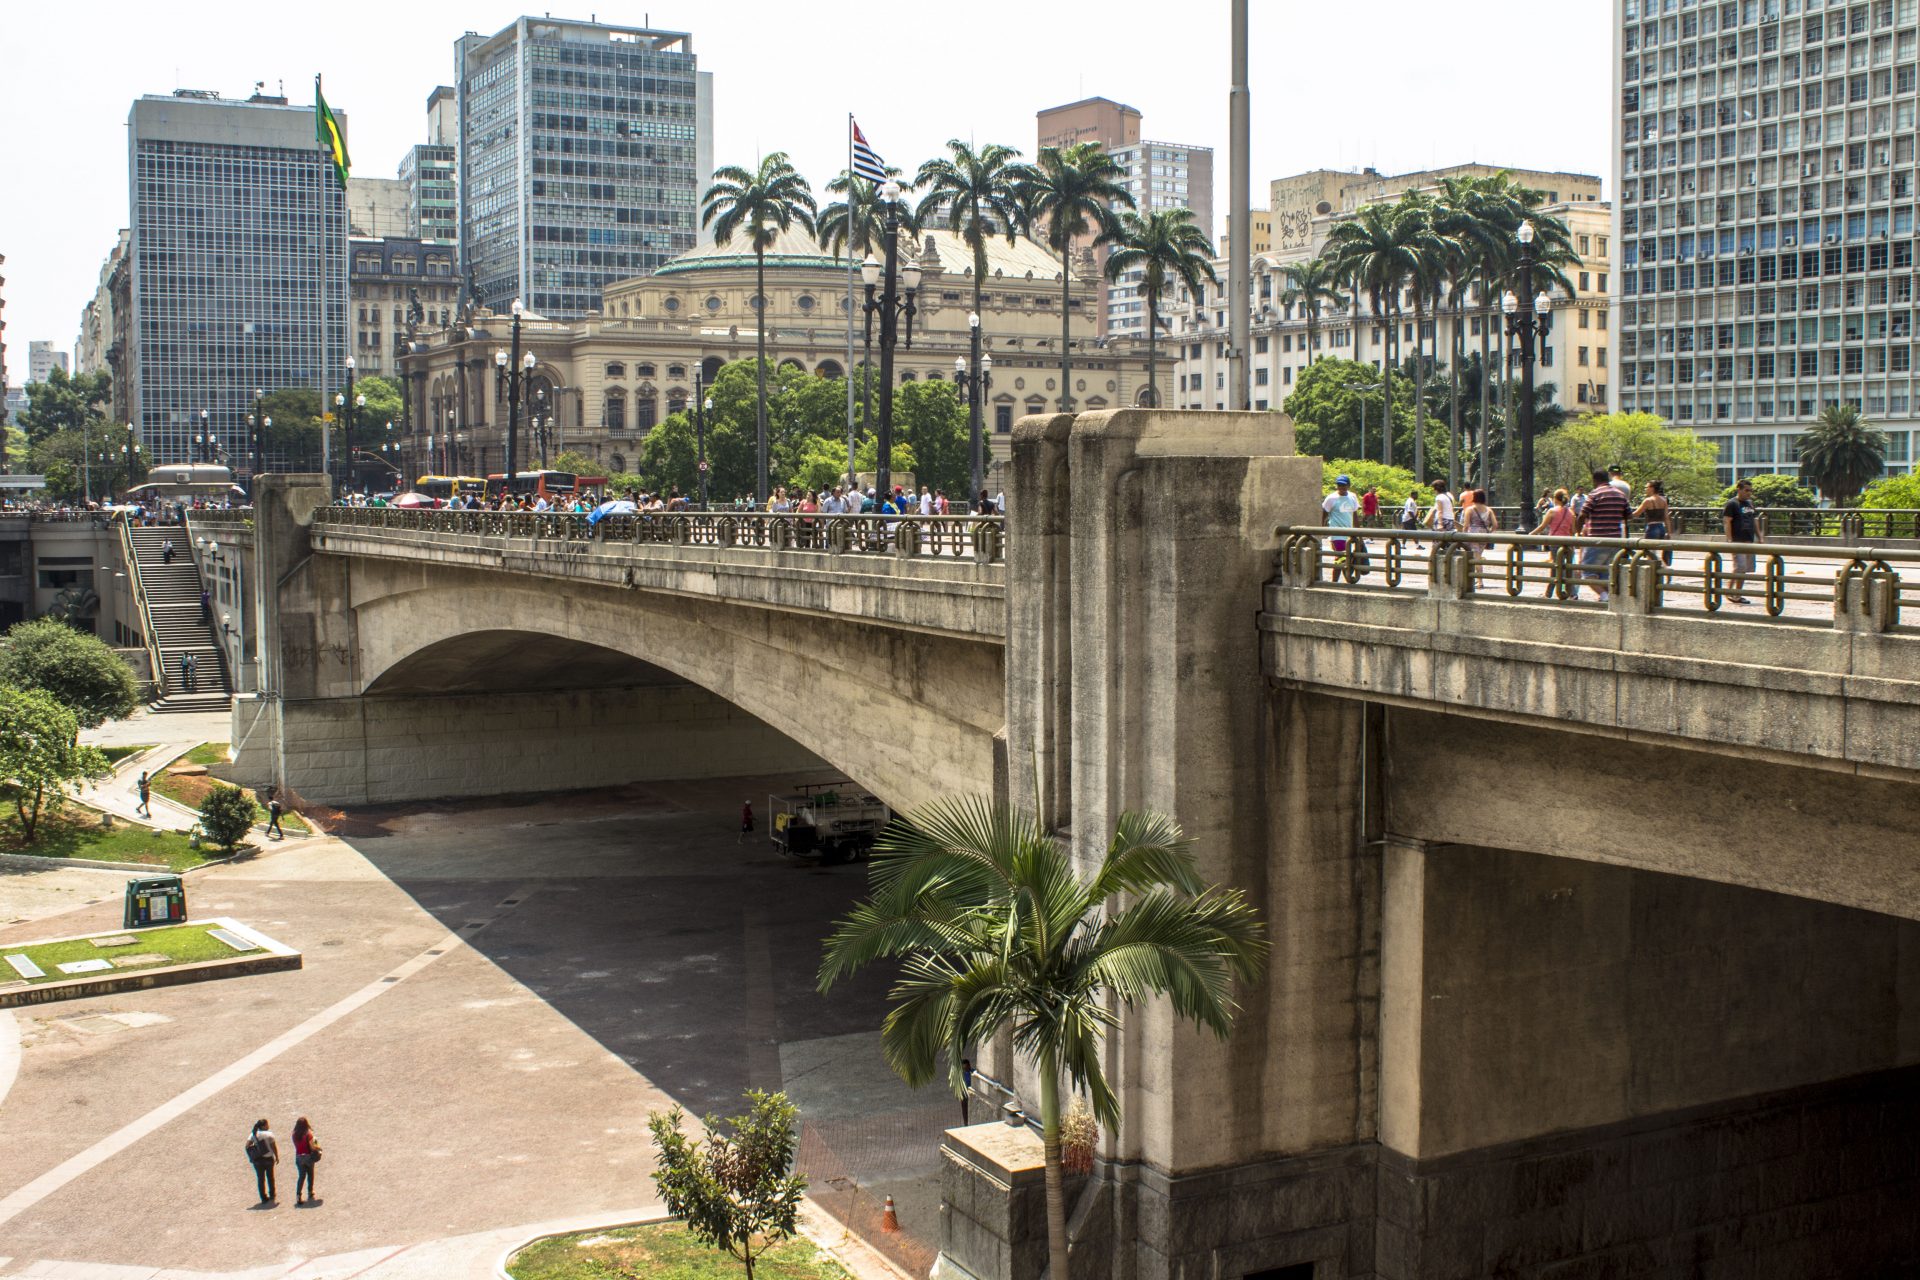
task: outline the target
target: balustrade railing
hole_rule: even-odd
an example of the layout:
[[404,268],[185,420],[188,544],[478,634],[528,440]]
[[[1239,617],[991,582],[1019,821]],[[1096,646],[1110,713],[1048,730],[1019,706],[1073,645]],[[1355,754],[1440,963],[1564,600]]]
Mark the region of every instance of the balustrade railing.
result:
[[1835,547],[1679,539],[1604,539],[1504,533],[1484,534],[1335,529],[1323,526],[1282,526],[1281,581],[1290,586],[1336,586],[1410,595],[1435,594],[1459,599],[1488,594],[1569,607],[1600,608],[1600,593],[1647,613],[1687,609],[1729,618],[1822,619],[1855,630],[1888,630],[1901,625],[1903,615],[1920,607],[1920,551],[1857,545]]
[[847,515],[752,512],[671,512],[605,516],[596,521],[579,513],[354,507],[331,506],[315,511],[315,525],[527,539],[586,545],[622,543],[953,559],[970,558],[982,564],[1004,561],[1004,518],[976,516]]
[[[1875,539],[1920,539],[1920,509],[1808,508],[1761,508],[1756,514],[1762,537],[1819,537],[1854,542]],[[1719,506],[1673,506],[1669,508],[1669,535],[1676,537],[1691,534],[1713,538],[1723,533],[1723,508]],[[1521,530],[1522,512],[1515,506],[1494,506],[1493,510],[1504,532],[1524,532],[1541,522],[1537,514]],[[1399,507],[1383,507],[1378,515],[1364,519],[1363,526],[1373,529],[1395,529],[1399,519]],[[1426,521],[1430,508],[1421,508],[1420,519]],[[1633,521],[1634,527],[1643,527],[1644,521]]]

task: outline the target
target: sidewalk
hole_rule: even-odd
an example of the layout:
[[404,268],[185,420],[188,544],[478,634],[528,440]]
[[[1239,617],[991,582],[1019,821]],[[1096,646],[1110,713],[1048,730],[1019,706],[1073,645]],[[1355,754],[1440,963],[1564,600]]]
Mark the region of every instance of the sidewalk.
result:
[[210,713],[155,715],[142,709],[124,720],[112,721],[81,733],[80,740],[85,745],[104,746],[154,744],[150,750],[120,761],[109,778],[81,787],[76,798],[130,823],[186,833],[198,822],[198,814],[155,793],[151,800],[151,819],[138,813],[137,779],[142,771],[156,772],[166,763],[205,741],[223,741],[230,732],[231,718],[224,712]]

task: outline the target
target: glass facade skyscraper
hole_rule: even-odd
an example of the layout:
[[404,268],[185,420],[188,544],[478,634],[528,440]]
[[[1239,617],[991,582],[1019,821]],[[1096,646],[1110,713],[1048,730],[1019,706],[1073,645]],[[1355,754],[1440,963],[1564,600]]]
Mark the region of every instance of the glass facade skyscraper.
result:
[[[244,475],[252,470],[248,423],[256,389],[311,388],[328,397],[343,378],[347,343],[346,205],[330,167],[316,146],[313,107],[260,96],[244,102],[185,91],[136,99],[129,118],[132,418],[153,465],[204,460],[208,451],[195,437],[210,436],[213,455]],[[268,468],[317,465],[317,459],[277,458],[269,452]]]
[[1887,472],[1910,471],[1917,431],[1913,363],[1916,76],[1920,71],[1920,0],[1615,0],[1619,249],[1616,408],[1657,414],[1719,446],[1720,478],[1797,471],[1800,435],[1826,406],[1849,403],[1888,432]]
[[573,319],[599,309],[602,285],[647,273],[695,245],[699,238],[697,201],[712,171],[711,78],[698,70],[688,33],[524,17],[492,37],[466,35],[456,45],[462,250],[464,265],[485,305],[504,313],[517,297],[532,311],[554,319]]

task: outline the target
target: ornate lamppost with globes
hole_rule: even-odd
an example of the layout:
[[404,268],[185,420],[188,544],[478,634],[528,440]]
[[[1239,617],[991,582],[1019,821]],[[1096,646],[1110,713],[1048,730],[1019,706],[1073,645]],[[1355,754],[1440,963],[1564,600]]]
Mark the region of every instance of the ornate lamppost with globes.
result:
[[970,316],[970,322],[974,322],[974,360],[971,369],[965,357],[955,357],[955,379],[961,386],[968,398],[971,430],[970,448],[971,488],[968,498],[970,508],[985,488],[984,465],[984,443],[982,417],[984,400],[992,384],[992,358],[990,353],[981,354],[976,316]]
[[247,419],[251,457],[252,475],[257,477],[264,469],[264,439],[265,427],[270,424],[264,412],[263,401],[265,392],[261,387],[254,390],[254,409]]
[[[509,418],[506,439],[506,490],[511,493],[517,465],[519,405],[522,387],[522,321],[524,310],[522,302],[516,298],[512,304],[511,351],[500,349],[495,352],[496,377],[497,385],[504,379]],[[531,351],[525,354],[525,375],[530,377],[535,361]]]
[[[1545,361],[1547,339],[1552,328],[1551,299],[1543,289],[1533,294],[1530,306],[1525,306],[1514,290],[1510,289],[1503,294],[1502,305],[1508,335],[1517,340],[1522,382],[1518,419],[1521,442],[1521,483],[1520,506],[1525,520],[1536,504],[1534,461],[1534,367],[1537,349],[1539,359]],[[1534,247],[1535,229],[1530,221],[1523,221],[1518,230],[1519,254],[1518,278],[1522,291],[1533,291],[1536,260]]]
[[[880,316],[880,402],[877,447],[876,485],[880,502],[891,494],[891,457],[894,395],[893,354],[896,344],[910,349],[916,296],[922,274],[918,263],[910,260],[903,270],[899,265],[898,241],[902,189],[898,182],[888,179],[877,192],[886,210],[884,228],[884,265],[869,255],[860,268],[866,291],[865,314],[869,338],[876,311]],[[898,335],[898,322],[903,316],[906,322],[904,341]],[[904,283],[904,296],[898,288]]]

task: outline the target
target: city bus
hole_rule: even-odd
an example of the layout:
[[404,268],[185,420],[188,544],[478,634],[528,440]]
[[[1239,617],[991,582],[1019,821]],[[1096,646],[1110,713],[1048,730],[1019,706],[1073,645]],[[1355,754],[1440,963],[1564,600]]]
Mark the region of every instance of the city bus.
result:
[[[604,489],[608,482],[605,476],[583,476],[570,472],[551,470],[519,471],[514,477],[511,492],[514,497],[528,496],[544,497],[550,501],[572,497],[576,494]],[[505,473],[495,473],[486,478],[486,493],[491,498],[500,494],[506,481]]]
[[417,478],[414,488],[418,493],[444,502],[457,495],[463,498],[468,496],[483,497],[487,491],[487,482],[483,477],[467,476],[424,475]]

